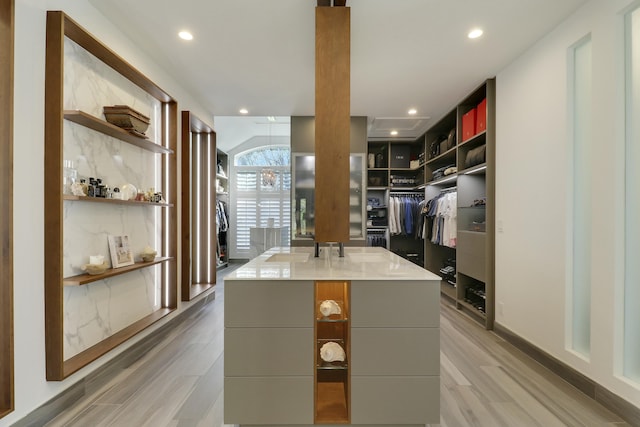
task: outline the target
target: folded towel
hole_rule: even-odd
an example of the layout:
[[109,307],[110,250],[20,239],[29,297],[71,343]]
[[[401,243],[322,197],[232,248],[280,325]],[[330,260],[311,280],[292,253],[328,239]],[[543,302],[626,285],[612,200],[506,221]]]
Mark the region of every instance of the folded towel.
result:
[[320,307],[320,311],[323,316],[327,317],[333,314],[341,314],[341,309],[339,305],[336,301],[332,300],[325,300],[321,302]]
[[345,353],[341,346],[334,342],[327,342],[321,347],[320,351],[320,355],[323,361],[328,362],[341,361],[345,361]]

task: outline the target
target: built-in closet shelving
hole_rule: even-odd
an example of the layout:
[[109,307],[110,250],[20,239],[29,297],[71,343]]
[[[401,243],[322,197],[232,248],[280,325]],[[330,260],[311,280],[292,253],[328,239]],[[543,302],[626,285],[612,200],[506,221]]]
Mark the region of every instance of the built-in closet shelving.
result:
[[0,0],[0,7],[0,72],[0,192],[3,196],[3,201],[0,205],[0,419],[14,410],[14,370],[13,319],[13,112],[14,22],[14,0]]
[[[229,218],[229,166],[228,155],[218,148],[217,153],[216,184],[217,200],[217,215],[216,213],[218,231],[216,236],[217,238],[216,246],[217,250],[216,257],[216,263],[218,268],[222,268],[228,266],[229,261],[228,256],[228,244],[227,240],[229,236],[228,230]],[[226,218],[227,225],[224,224],[225,220],[222,217]]]
[[[169,95],[63,13],[59,11],[49,11],[47,15],[47,37],[45,91],[45,171],[44,190],[45,220],[45,298],[46,374],[47,380],[62,380],[114,348],[168,314],[177,307],[176,269],[175,265],[177,229],[175,205],[176,189],[177,102]],[[153,281],[159,290],[159,304],[144,308],[141,312],[147,312],[93,345],[70,356],[65,356],[65,313],[78,308],[66,305],[65,295],[73,287],[106,286],[104,280],[133,277],[139,271],[145,279]],[[138,175],[142,181],[155,182],[165,201],[161,203],[90,198],[63,194],[63,161],[67,139],[77,130],[72,126],[79,126],[91,134],[82,143],[107,144],[116,148],[113,158],[127,167],[126,153],[136,149],[135,156],[149,166]],[[154,141],[135,136],[86,111],[64,109],[65,93],[77,82],[67,78],[65,47],[67,39],[83,50],[83,57],[102,64],[105,70],[135,89],[136,94],[150,103],[141,107],[154,111],[151,104],[159,106],[151,116],[156,125]],[[153,262],[137,262],[130,266],[107,269],[103,274],[92,276],[84,274],[64,276],[67,270],[80,270],[73,260],[70,267],[65,252],[76,247],[107,247],[105,233],[111,234],[108,225],[97,224],[93,217],[98,212],[106,218],[122,218],[122,227],[133,232],[143,227],[153,236],[158,236],[157,256]],[[72,225],[67,218],[69,211],[98,227],[98,232],[85,234],[89,240],[65,242],[65,231]],[[80,255],[72,254],[72,258],[86,262],[90,253]],[[119,99],[103,99],[104,105],[117,104]],[[137,259],[139,247],[131,247]],[[135,218],[152,218],[130,223]]]
[[[442,276],[441,291],[455,306],[480,322],[488,329],[493,329],[495,302],[494,298],[495,198],[495,79],[489,79],[474,91],[428,130],[425,137],[427,149],[426,173],[427,179],[425,197],[429,200],[449,192],[456,192],[456,225],[457,229],[455,247],[444,246],[425,239],[425,268]],[[455,146],[444,143],[451,134],[455,129]],[[444,169],[452,173],[435,177],[433,173]],[[478,118],[469,118],[480,111],[480,129],[476,129]],[[470,131],[469,123],[474,123]]]
[[182,239],[181,300],[188,301],[212,288],[216,284],[217,250],[216,224],[210,220],[216,215],[216,195],[217,159],[216,134],[212,127],[207,124],[190,111],[182,111],[181,116],[182,129],[181,133],[182,145],[181,167],[182,191]]
[[[413,233],[394,232],[389,228],[390,207],[393,201],[399,198],[404,198],[418,202],[424,200],[425,174],[425,141],[423,136],[414,141],[369,141],[367,159],[367,245],[372,246],[382,246],[419,265],[423,266],[424,257],[422,240]],[[386,245],[378,244],[384,238]]]
[[[457,110],[453,109],[443,117],[426,132],[425,137],[427,151],[426,155],[427,159],[425,164],[427,180],[425,191],[425,198],[429,200],[457,191],[457,169],[450,169],[457,167]],[[441,292],[455,301],[457,297],[456,255],[456,248],[449,246],[432,242],[432,237],[430,232],[425,239],[425,268],[442,276]],[[428,221],[427,225],[432,229],[432,224]]]

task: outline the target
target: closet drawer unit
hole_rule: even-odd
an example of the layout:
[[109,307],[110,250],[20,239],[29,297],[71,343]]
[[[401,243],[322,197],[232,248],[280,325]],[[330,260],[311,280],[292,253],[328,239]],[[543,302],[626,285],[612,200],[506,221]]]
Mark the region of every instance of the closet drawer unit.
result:
[[439,281],[400,281],[394,282],[383,282],[371,281],[361,282],[353,281],[351,287],[351,324],[352,328],[361,327],[439,327],[439,299],[440,285]]
[[312,328],[314,320],[314,309],[313,281],[288,281],[284,282],[270,281],[252,281],[230,280],[225,283],[225,327],[301,327]]
[[411,424],[436,424],[440,423],[439,405],[440,401],[440,389],[439,376],[431,377],[386,377],[352,376],[351,381],[351,424],[388,424],[392,425]]
[[463,231],[458,231],[457,236],[456,265],[457,271],[471,277],[483,282],[485,281],[486,261],[486,233],[481,232]]
[[225,376],[299,376],[312,375],[314,354],[313,344],[314,334],[312,328],[227,328],[225,332],[225,340],[224,345],[225,353],[233,357],[225,358],[224,367]]
[[351,335],[351,375],[391,376],[400,375],[427,376],[431,375],[438,376],[440,372],[440,351],[439,346],[433,344],[439,342],[439,328],[352,328]]
[[314,423],[313,417],[314,411],[314,383],[313,376],[308,377],[251,377],[247,378],[237,377],[224,379],[224,415],[225,423],[270,425],[280,425],[295,424],[310,425]]

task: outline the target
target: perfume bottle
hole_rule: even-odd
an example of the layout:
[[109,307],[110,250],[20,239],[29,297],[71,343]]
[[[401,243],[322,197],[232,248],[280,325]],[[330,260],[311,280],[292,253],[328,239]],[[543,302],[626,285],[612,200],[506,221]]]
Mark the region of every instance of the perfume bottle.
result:
[[87,195],[90,197],[96,197],[97,185],[95,178],[91,177],[90,177],[87,191]]
[[106,186],[102,183],[102,179],[98,178],[97,180],[96,178],[96,186],[95,197],[104,198],[106,198]]
[[80,182],[81,186],[84,196],[87,196],[88,194],[88,186],[85,178],[81,179]]

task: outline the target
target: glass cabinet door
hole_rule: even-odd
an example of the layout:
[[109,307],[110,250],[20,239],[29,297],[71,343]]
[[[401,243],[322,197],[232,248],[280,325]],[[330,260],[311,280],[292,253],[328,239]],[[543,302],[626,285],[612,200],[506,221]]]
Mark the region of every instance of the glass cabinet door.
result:
[[[315,234],[315,211],[314,207],[315,195],[315,154],[301,153],[293,153],[293,181],[292,204],[292,240],[314,240]],[[364,154],[351,154],[350,159],[349,206],[350,238],[353,240],[364,239],[364,226],[365,206],[363,200],[365,172]]]

